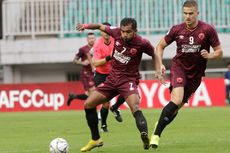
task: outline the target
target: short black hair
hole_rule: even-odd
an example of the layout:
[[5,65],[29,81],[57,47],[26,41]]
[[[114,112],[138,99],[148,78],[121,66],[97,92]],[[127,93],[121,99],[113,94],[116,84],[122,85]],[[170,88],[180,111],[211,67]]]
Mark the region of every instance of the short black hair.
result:
[[105,25],[110,26],[112,25],[108,22],[103,22],[102,24]]
[[230,62],[227,62],[227,65],[230,65]]
[[120,23],[120,26],[126,26],[131,25],[133,30],[135,30],[136,32],[137,28],[137,23],[135,19],[134,18],[130,18],[126,17],[128,18],[123,18]]
[[89,32],[88,34],[87,32],[87,36],[91,35],[95,35],[94,34],[93,32]]

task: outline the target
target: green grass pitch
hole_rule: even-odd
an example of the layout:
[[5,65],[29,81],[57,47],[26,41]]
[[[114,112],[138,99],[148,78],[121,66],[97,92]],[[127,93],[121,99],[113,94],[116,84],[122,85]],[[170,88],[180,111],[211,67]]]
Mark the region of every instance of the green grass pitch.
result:
[[[140,153],[144,152],[171,153],[230,153],[230,107],[215,107],[205,108],[183,108],[179,113],[177,117],[171,125],[166,128],[161,138],[160,145],[157,150],[143,150],[141,139],[133,118],[129,110],[122,110],[123,122],[119,124],[113,117],[112,113],[109,114],[108,119],[108,133],[101,133],[101,136],[104,142],[104,146],[100,148],[96,148],[90,152],[101,153]],[[48,153],[49,148],[48,147],[51,140],[56,137],[62,137],[66,139],[70,145],[69,153],[75,153],[80,152],[80,148],[88,142],[90,138],[90,134],[85,119],[84,111],[62,111],[58,112],[40,112],[6,113],[0,113],[0,153]],[[145,109],[143,111],[148,122],[149,132],[151,134],[155,122],[160,115],[161,109]]]

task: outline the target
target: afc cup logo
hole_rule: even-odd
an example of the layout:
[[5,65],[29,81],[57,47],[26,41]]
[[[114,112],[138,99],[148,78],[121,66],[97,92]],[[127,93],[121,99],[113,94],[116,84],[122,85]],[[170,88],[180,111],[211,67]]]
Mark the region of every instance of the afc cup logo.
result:
[[179,83],[182,83],[183,82],[183,78],[179,77],[175,80]]
[[134,55],[137,53],[137,49],[133,48],[131,48],[130,51],[131,54]]
[[89,85],[92,86],[94,85],[94,82],[93,81],[89,81]]
[[204,33],[200,33],[198,36],[200,40],[203,40],[205,37]]

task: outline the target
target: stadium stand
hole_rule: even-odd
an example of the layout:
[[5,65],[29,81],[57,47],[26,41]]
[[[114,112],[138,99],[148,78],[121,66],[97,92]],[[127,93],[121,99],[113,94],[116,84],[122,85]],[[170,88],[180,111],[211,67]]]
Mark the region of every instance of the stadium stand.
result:
[[[113,25],[118,25],[121,18],[129,16],[130,17],[134,17],[138,21],[139,31],[142,34],[146,34],[165,33],[169,28],[169,27],[182,21],[182,16],[180,15],[181,7],[184,1],[184,0],[125,0],[71,0],[68,1],[64,0],[53,0],[49,1],[41,0],[26,0],[18,1],[13,0],[9,1],[4,1],[3,4],[4,37],[11,36],[29,35],[33,37],[36,35],[54,35],[62,37],[83,36],[74,30],[76,22],[87,23],[91,23],[96,22],[100,23],[106,20],[109,21]],[[209,23],[214,24],[219,32],[230,32],[230,0],[197,0],[201,8],[200,18]],[[8,18],[13,15],[13,17]]]
[[[68,78],[78,78],[79,72],[79,68],[73,67],[71,63],[72,57],[80,46],[84,44],[86,32],[79,32],[75,30],[76,23],[90,23],[94,22],[101,23],[108,20],[113,26],[118,26],[121,19],[125,17],[133,17],[137,20],[139,33],[150,40],[155,45],[159,40],[169,29],[173,25],[182,22],[181,8],[184,0],[4,0],[2,3],[2,35],[3,39],[0,42],[0,83],[4,76],[3,83],[12,83],[29,82],[72,81]],[[217,76],[216,71],[219,78],[225,70],[226,62],[230,61],[230,46],[228,41],[230,38],[230,0],[197,0],[200,7],[200,19],[214,25],[218,30],[223,47],[225,51],[223,60],[216,62],[209,61],[209,76]],[[152,78],[152,65],[144,55],[143,61],[140,67],[142,71],[143,78]],[[166,66],[170,65],[169,60],[172,57],[174,48],[172,46],[165,55],[165,60]],[[36,70],[37,74],[31,71],[31,69]]]

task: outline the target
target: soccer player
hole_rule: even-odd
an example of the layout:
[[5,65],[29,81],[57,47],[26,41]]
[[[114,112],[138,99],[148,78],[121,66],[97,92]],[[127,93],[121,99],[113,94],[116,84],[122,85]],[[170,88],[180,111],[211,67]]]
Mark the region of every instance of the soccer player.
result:
[[[93,51],[93,58],[89,57],[91,62],[96,69],[95,70],[94,81],[96,86],[97,86],[104,82],[110,71],[111,67],[110,56],[113,50],[114,46],[114,39],[111,37],[106,33],[102,31],[101,32],[101,37],[97,39],[92,49]],[[108,113],[109,107],[109,103],[104,103],[100,110],[101,120],[101,131],[104,132],[108,132],[106,120],[107,120]],[[115,117],[115,118],[118,122],[122,122],[122,118],[120,112],[118,108],[125,102],[125,99],[121,96],[119,96],[117,101],[110,109],[113,113]],[[83,97],[83,96],[71,93],[69,96],[67,103],[68,107],[70,105],[72,100],[75,99],[87,100],[88,96],[85,96],[85,99]],[[111,26],[110,24],[106,22],[102,24],[105,25]]]
[[[199,12],[197,3],[193,0],[186,0],[183,5],[183,11],[184,23],[173,26],[163,39],[158,43],[155,54],[156,78],[162,83],[164,83],[164,74],[165,68],[162,62],[164,48],[176,40],[177,50],[176,56],[172,60],[170,72],[170,85],[171,97],[170,101],[163,109],[160,116],[158,122],[156,122],[154,131],[150,141],[150,147],[157,148],[158,146],[160,137],[164,129],[167,125],[173,121],[177,114],[179,109],[184,105],[199,86],[201,82],[202,78],[205,74],[206,65],[208,59],[217,59],[222,58],[223,54],[219,39],[216,31],[213,26],[199,20],[198,19]],[[214,51],[210,53],[210,45]]]
[[[92,63],[95,68],[96,67],[94,80],[96,85],[97,86],[104,82],[105,81],[107,76],[109,75],[111,67],[111,56],[110,56],[113,50],[114,46],[114,39],[106,33],[102,31],[101,32],[101,37],[97,39],[93,48],[93,56]],[[105,103],[103,103],[103,104],[100,111],[101,119],[101,130],[104,132],[108,132],[106,120],[107,120],[108,113],[109,107],[109,102]],[[122,118],[118,109],[119,106],[125,102],[125,100],[123,97],[119,96],[116,104],[110,108],[113,113],[114,113],[115,117],[118,122],[122,122]],[[105,22],[103,25],[111,26],[110,24]],[[114,108],[118,105],[118,107]]]
[[83,98],[88,97],[87,95],[91,94],[94,89],[95,91],[95,84],[93,78],[94,74],[93,71],[93,67],[90,63],[90,58],[88,56],[89,51],[90,51],[94,44],[96,39],[94,33],[88,33],[87,36],[87,45],[85,45],[79,49],[79,51],[76,55],[73,61],[73,63],[82,65],[81,75],[80,78],[83,84],[84,88],[84,89],[86,92],[86,94],[77,95],[80,96],[78,97],[85,99]]
[[100,136],[98,128],[98,121],[97,117],[96,106],[104,102],[108,101],[114,97],[119,94],[124,97],[131,110],[136,122],[136,125],[140,133],[144,148],[145,149],[149,149],[149,143],[147,123],[145,118],[139,106],[140,100],[138,93],[137,86],[137,80],[139,77],[139,65],[141,61],[142,54],[145,53],[153,58],[154,49],[150,42],[143,38],[137,34],[137,24],[135,19],[131,18],[123,18],[120,23],[120,27],[114,27],[106,26],[102,24],[77,24],[76,29],[77,30],[81,31],[85,29],[98,29],[107,33],[115,39],[114,48],[111,58],[111,70],[104,83],[100,84],[92,94],[88,98],[84,104],[85,111],[86,115],[86,119],[91,132],[91,139],[85,147],[81,148],[82,153],[83,152],[89,151],[94,148],[102,146],[103,142]]

